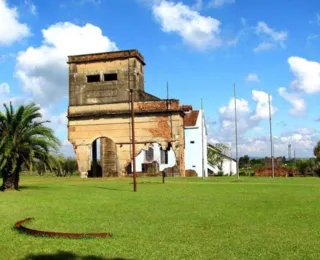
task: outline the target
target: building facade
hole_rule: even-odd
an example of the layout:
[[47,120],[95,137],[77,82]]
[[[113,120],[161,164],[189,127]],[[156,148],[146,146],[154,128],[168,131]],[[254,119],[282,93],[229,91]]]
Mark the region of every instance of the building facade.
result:
[[[135,157],[143,150],[147,151],[152,144],[158,144],[162,151],[172,150],[175,156],[174,175],[185,176],[185,155],[184,118],[185,112],[192,110],[191,106],[183,106],[177,99],[163,100],[144,91],[144,68],[145,64],[143,56],[136,50],[126,50],[113,52],[68,56],[69,72],[69,96],[68,119],[68,138],[73,146],[81,177],[93,176],[94,177],[125,176],[131,172],[132,145],[131,128],[131,109],[129,99],[129,89],[133,89],[135,118],[135,140],[136,144]],[[100,165],[98,165],[97,154],[97,139],[100,139]]]
[[191,111],[187,112],[184,121],[185,145],[185,170],[191,170],[195,171],[198,177],[208,177],[207,154],[207,145],[208,141],[206,124],[203,110],[199,110],[197,111]]

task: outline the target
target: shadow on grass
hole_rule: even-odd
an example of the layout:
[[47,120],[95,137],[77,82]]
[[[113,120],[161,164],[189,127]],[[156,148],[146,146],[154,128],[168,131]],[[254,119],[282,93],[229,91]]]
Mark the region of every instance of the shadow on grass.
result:
[[162,181],[163,180],[159,181],[141,181],[137,183],[139,184],[163,184]]
[[114,191],[119,191],[128,192],[129,190],[118,189],[114,188],[106,187],[98,187],[100,186],[96,187],[96,188],[109,190]]
[[16,190],[19,190],[17,191],[30,190],[39,190],[49,188],[45,186],[26,185],[22,185],[18,187],[20,188]]
[[55,254],[32,254],[22,259],[25,260],[127,260],[124,258],[119,257],[109,258],[105,258],[91,255],[85,256],[79,256],[71,252],[67,252],[61,251]]

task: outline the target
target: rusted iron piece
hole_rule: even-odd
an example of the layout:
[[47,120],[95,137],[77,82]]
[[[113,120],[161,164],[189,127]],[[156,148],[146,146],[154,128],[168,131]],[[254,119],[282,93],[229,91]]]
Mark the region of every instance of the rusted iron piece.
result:
[[20,231],[27,234],[35,236],[59,237],[68,238],[80,239],[83,238],[92,238],[97,237],[101,238],[108,237],[112,236],[112,233],[107,232],[101,233],[72,233],[56,232],[44,231],[33,229],[28,228],[21,225],[29,221],[33,220],[33,218],[26,218],[26,219],[19,221],[15,223],[15,227]]

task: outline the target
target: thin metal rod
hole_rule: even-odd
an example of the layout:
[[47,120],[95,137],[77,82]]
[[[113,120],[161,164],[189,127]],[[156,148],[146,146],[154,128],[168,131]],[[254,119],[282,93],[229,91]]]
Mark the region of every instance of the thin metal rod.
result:
[[271,105],[270,94],[268,94],[269,111],[269,116],[270,132],[270,138],[271,154],[272,171],[272,178],[274,178],[274,158],[273,143],[272,130],[272,126],[271,109]]
[[[169,100],[169,84],[167,80],[167,87],[166,85],[167,89],[167,113],[168,111],[169,113],[170,121],[170,129],[171,139],[173,139],[173,125],[172,116],[171,111],[170,113],[169,111],[169,107],[171,110],[171,102]],[[171,174],[174,178],[174,170],[172,166],[171,169]],[[169,101],[170,103],[170,108],[169,105]]]
[[133,176],[134,192],[138,191],[137,190],[136,175],[136,166],[135,149],[135,135],[134,118],[134,98],[133,89],[130,89],[130,94],[131,112],[131,119],[132,125],[131,123],[132,137],[132,151],[133,169]]
[[236,86],[234,83],[234,96],[235,112],[235,131],[236,147],[236,171],[237,177],[239,180],[239,171],[238,154],[238,137],[237,120],[237,109],[236,92]]
[[203,131],[204,126],[203,107],[203,101],[201,97],[201,132],[202,148],[202,178],[204,181],[205,175],[205,171],[204,164],[205,166],[204,159],[204,138]]

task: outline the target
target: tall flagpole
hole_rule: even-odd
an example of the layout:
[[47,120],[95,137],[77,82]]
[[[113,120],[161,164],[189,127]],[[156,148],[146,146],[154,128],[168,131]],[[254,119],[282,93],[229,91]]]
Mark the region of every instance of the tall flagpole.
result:
[[272,124],[271,111],[271,107],[270,94],[268,94],[269,111],[269,116],[270,132],[270,138],[271,154],[272,171],[272,178],[274,178],[274,152],[273,145],[272,128]]
[[239,172],[238,155],[238,137],[237,120],[237,108],[236,104],[237,106],[236,97],[236,86],[234,82],[234,96],[235,112],[235,131],[236,147],[236,172],[238,180],[239,178]]
[[203,102],[201,97],[201,132],[202,148],[202,177],[203,181],[205,177],[204,160],[204,145],[203,130],[204,126],[203,117]]
[[138,191],[137,190],[136,172],[136,163],[135,146],[135,134],[134,117],[135,117],[134,110],[134,95],[133,90],[134,89],[130,88],[130,94],[131,112],[131,122],[132,140],[132,151],[133,169],[133,184],[134,192]]

